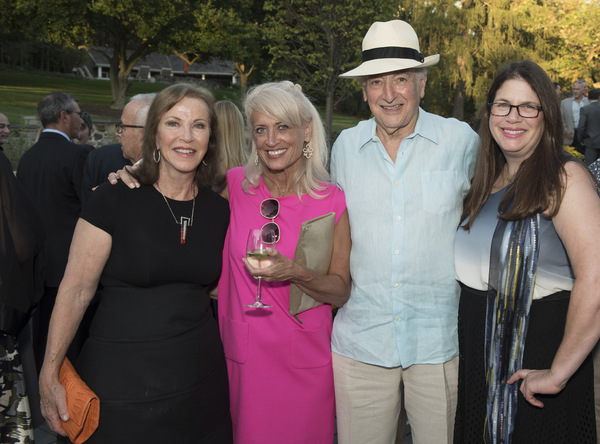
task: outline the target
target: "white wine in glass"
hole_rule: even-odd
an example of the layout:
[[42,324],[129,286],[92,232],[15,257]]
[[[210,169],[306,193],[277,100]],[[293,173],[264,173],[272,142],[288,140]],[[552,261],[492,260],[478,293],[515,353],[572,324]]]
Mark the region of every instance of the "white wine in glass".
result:
[[[260,268],[260,261],[268,257],[267,249],[269,245],[263,241],[263,234],[261,229],[251,229],[248,236],[246,251],[246,255],[250,264],[255,268]],[[254,308],[269,308],[273,305],[267,305],[262,302],[261,297],[261,287],[262,279],[259,275],[258,280],[257,291],[254,303],[252,304],[244,304],[244,306]]]

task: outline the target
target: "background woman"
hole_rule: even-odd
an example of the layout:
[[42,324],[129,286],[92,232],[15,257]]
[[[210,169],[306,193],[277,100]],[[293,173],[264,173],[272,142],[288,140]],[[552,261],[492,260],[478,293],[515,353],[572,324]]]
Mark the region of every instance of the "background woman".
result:
[[596,442],[594,411],[593,372],[590,354],[600,335],[600,202],[593,181],[587,169],[563,153],[561,117],[552,82],[540,67],[530,60],[510,63],[499,72],[487,96],[487,106],[480,131],[481,145],[472,186],[465,199],[463,215],[464,225],[457,233],[455,247],[457,276],[462,285],[459,313],[459,342],[460,350],[459,395],[455,433],[456,443],[505,442],[523,443],[540,442]]
[[[227,360],[235,443],[292,443],[332,444],[334,430],[334,394],[330,344],[332,321],[331,305],[342,306],[350,295],[349,261],[350,242],[348,221],[343,193],[329,182],[329,176],[325,169],[327,154],[324,131],[318,112],[297,86],[289,82],[263,84],[250,91],[244,104],[252,139],[252,150],[247,167],[231,169],[227,175],[231,216],[223,257],[223,271],[219,284],[219,323]],[[327,276],[316,275],[293,261],[302,222],[335,211],[335,225],[331,263]],[[277,238],[261,268],[254,268],[246,260],[246,241],[250,229],[263,227],[268,222],[275,222],[279,228]],[[314,299],[324,304],[294,316],[289,313],[290,283],[295,284]],[[244,306],[254,301],[258,276],[263,277],[262,300],[271,308],[251,308]],[[261,213],[261,203],[265,200],[279,210],[270,214]]]
[[179,83],[157,94],[148,113],[143,142],[143,163],[136,175],[142,187],[131,189],[122,183],[115,186],[103,185],[93,193],[74,233],[68,266],[60,287],[50,327],[48,346],[40,378],[43,413],[52,429],[64,435],[59,418],[67,415],[64,389],[59,383],[58,372],[68,346],[101,277],[104,290],[90,333],[76,366],[82,378],[100,398],[100,426],[87,443],[226,443],[232,441],[225,362],[216,324],[209,306],[208,288],[219,277],[222,248],[229,216],[226,202],[210,189],[218,171],[212,95],[207,90]]

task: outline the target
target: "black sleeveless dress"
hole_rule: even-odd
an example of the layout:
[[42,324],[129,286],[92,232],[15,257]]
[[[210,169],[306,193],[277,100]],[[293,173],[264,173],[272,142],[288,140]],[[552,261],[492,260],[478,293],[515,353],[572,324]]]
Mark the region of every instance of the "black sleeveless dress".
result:
[[[82,214],[82,218],[112,235],[112,249],[101,279],[104,288],[88,339],[75,366],[82,378],[100,398],[100,425],[88,444],[151,443],[227,443],[232,441],[227,376],[223,350],[206,289],[218,279],[221,269],[222,249],[229,218],[228,203],[209,189],[200,189],[196,198],[193,223],[187,233],[185,246],[180,244],[180,229],[162,196],[151,186],[131,190],[122,183],[116,186],[104,185],[94,192]],[[193,201],[183,202],[168,200],[174,215],[190,217]]]

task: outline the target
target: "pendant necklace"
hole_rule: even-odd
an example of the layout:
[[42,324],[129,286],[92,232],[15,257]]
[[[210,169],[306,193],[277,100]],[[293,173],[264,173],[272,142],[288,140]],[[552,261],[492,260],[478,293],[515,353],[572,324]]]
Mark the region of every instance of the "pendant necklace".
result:
[[195,205],[195,193],[193,193],[191,217],[180,217],[180,221],[178,221],[166,197],[159,188],[158,183],[154,183],[156,188],[162,196],[165,202],[173,217],[176,224],[180,225],[180,244],[185,245],[188,226],[190,228],[193,224]]

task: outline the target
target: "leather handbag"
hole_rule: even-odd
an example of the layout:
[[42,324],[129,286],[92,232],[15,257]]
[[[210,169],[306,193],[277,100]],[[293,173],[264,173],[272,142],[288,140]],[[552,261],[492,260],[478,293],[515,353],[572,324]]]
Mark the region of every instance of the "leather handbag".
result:
[[[294,257],[295,262],[304,267],[319,275],[324,275],[328,273],[333,249],[333,234],[335,226],[335,212],[332,212],[301,223],[301,230]],[[293,316],[322,304],[305,293],[292,283],[290,289],[290,303],[289,312]]]
[[60,369],[59,377],[60,383],[64,386],[66,393],[69,416],[69,420],[62,423],[62,427],[67,433],[73,444],[81,444],[88,440],[98,427],[99,421],[100,406],[99,399],[95,393],[90,389],[80,377],[69,360],[66,357]]

